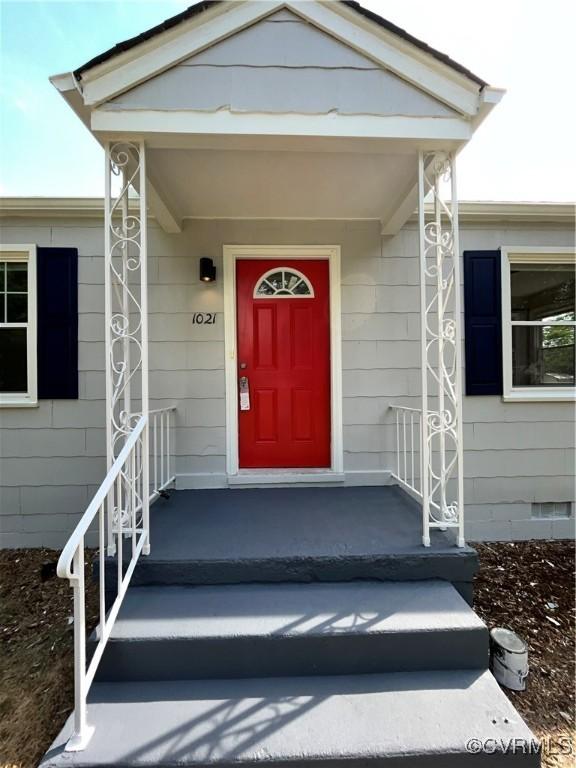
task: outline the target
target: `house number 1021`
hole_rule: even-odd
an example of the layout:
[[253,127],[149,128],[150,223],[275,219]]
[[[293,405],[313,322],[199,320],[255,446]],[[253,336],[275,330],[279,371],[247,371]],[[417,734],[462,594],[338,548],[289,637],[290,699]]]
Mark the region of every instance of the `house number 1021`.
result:
[[216,317],[216,313],[211,313],[197,312],[192,315],[192,323],[200,325],[210,325],[215,324]]

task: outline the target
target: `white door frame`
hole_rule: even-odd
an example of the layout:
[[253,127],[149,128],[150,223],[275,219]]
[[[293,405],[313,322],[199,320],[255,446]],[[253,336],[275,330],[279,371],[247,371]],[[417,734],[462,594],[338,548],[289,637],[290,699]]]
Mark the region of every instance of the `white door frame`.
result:
[[[226,403],[226,432],[227,476],[239,475],[239,452],[238,395],[236,349],[237,344],[236,263],[237,259],[274,259],[279,261],[290,259],[325,259],[329,261],[331,385],[331,473],[343,473],[342,394],[341,311],[340,264],[340,246],[303,246],[223,245],[223,270],[225,349]],[[293,469],[288,470],[274,469],[276,476],[285,473],[287,478],[294,473]],[[314,470],[303,469],[302,473]]]

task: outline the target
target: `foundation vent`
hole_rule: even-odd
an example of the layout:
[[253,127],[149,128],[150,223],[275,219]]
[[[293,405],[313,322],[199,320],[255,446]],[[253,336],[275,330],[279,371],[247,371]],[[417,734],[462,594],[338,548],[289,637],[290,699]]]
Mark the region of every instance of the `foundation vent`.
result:
[[532,505],[532,518],[540,519],[547,518],[570,518],[572,513],[572,502],[534,502]]

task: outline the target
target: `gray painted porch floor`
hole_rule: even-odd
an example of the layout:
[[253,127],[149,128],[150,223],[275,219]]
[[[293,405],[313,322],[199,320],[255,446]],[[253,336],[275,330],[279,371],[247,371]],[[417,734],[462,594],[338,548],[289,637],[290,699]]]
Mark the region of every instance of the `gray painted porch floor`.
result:
[[365,578],[386,581],[437,579],[450,580],[470,603],[472,595],[471,584],[477,565],[476,553],[471,547],[457,548],[452,531],[432,531],[432,545],[426,549],[421,542],[421,513],[417,503],[396,486],[374,487],[328,487],[200,490],[174,491],[168,500],[160,499],[151,508],[151,554],[140,559],[133,578],[134,585],[165,584],[227,584],[259,582],[347,581]]
[[151,508],[151,561],[242,558],[259,559],[298,556],[326,557],[359,556],[390,554],[430,554],[456,551],[453,532],[432,531],[430,548],[423,548],[421,541],[421,515],[419,506],[397,486],[374,487],[329,487],[193,490],[172,492],[169,500],[159,499]]

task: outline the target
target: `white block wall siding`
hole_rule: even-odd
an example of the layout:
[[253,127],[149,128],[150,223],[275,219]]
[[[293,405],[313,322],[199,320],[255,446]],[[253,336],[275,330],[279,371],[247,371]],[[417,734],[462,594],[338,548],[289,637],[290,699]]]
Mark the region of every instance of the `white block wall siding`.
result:
[[[342,248],[343,402],[345,466],[349,482],[379,482],[394,465],[394,433],[388,408],[393,401],[418,406],[420,390],[417,231],[409,225],[395,238],[381,240],[377,222],[188,221],[181,235],[167,235],[151,224],[149,249],[151,394],[155,405],[177,403],[177,467],[182,488],[197,485],[220,487],[225,483],[225,435],[222,264],[222,244],[340,244]],[[2,546],[61,546],[104,476],[103,227],[99,220],[3,220],[1,242],[79,247],[79,331],[80,399],[76,401],[41,401],[37,409],[0,409],[0,540]],[[574,501],[574,407],[568,403],[504,403],[497,397],[469,397],[464,402],[467,537],[472,540],[570,536],[574,520],[531,520],[532,501]],[[501,245],[570,246],[572,232],[555,224],[537,229],[525,224],[505,229],[486,225],[478,229],[462,228],[461,249],[490,249]],[[218,276],[215,285],[198,284],[198,257],[209,256],[216,262]],[[194,326],[190,320],[194,311],[218,312],[215,326]]]

